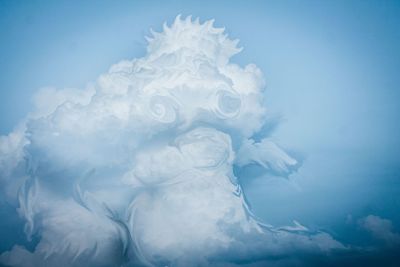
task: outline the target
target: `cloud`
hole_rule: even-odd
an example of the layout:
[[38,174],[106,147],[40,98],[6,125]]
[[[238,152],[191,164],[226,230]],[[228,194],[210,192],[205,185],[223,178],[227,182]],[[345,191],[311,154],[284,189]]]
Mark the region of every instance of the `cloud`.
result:
[[400,245],[400,234],[395,232],[394,232],[392,223],[390,220],[382,218],[378,216],[373,215],[369,215],[359,220],[359,224],[362,228],[371,233],[374,238],[384,241],[386,244],[391,246]]
[[264,100],[264,82],[262,72],[253,64],[242,67],[228,60],[242,49],[237,47],[238,41],[229,39],[222,28],[215,28],[212,21],[200,22],[189,17],[182,19],[178,16],[171,26],[165,24],[161,33],[152,32],[145,57],[120,62],[114,65],[92,85],[85,89],[43,89],[35,97],[36,108],[16,131],[0,139],[1,188],[6,192],[7,200],[24,220],[27,240],[39,240],[32,251],[19,244],[0,255],[0,263],[15,266],[181,266],[236,264],[252,261],[262,261],[307,253],[325,254],[345,247],[326,233],[311,231],[297,222],[292,226],[272,226],[259,221],[251,212],[245,200],[241,186],[234,174],[233,167],[243,168],[249,165],[258,165],[268,172],[286,177],[298,168],[298,162],[261,130],[271,128]]

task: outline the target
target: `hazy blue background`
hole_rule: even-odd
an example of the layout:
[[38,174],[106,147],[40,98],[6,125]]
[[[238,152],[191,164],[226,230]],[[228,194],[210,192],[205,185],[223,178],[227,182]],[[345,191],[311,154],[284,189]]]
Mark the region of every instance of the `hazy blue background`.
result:
[[[37,89],[46,86],[83,88],[87,82],[93,81],[112,64],[120,60],[145,55],[145,36],[150,28],[160,31],[163,21],[171,22],[177,14],[198,16],[202,21],[215,17],[217,26],[225,26],[231,38],[239,38],[244,50],[233,59],[240,64],[254,63],[262,69],[266,77],[268,102],[271,112],[282,116],[282,122],[273,135],[277,140],[304,160],[303,166],[290,182],[277,179],[254,179],[244,182],[245,190],[257,216],[273,224],[289,224],[294,218],[309,227],[324,228],[340,240],[353,244],[369,244],[371,237],[359,227],[357,220],[371,214],[392,220],[395,231],[400,232],[400,125],[399,121],[400,107],[400,1],[217,1],[147,1],[0,1],[0,134],[7,134],[31,109],[31,97]],[[7,211],[2,209],[0,216],[6,218]],[[7,218],[2,220],[2,224],[7,225]]]

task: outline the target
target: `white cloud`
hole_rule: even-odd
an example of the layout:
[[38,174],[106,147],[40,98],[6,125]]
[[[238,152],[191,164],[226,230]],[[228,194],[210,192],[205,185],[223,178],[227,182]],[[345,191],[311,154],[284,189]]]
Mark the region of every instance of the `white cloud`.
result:
[[325,233],[313,233],[297,222],[291,227],[274,227],[263,224],[252,216],[233,171],[233,165],[259,164],[267,171],[287,176],[296,168],[297,162],[269,138],[256,142],[252,138],[268,121],[263,97],[264,83],[261,71],[253,64],[242,67],[229,62],[230,57],[241,50],[236,43],[226,36],[223,29],[214,28],[211,20],[201,24],[188,18],[182,20],[178,17],[170,28],[165,24],[163,32],[150,36],[146,55],[142,58],[121,62],[111,67],[108,73],[101,75],[96,84],[83,90],[71,89],[43,89],[35,98],[36,108],[27,119],[22,129],[0,139],[1,182],[4,188],[13,187],[8,194],[26,223],[25,231],[28,237],[35,235],[41,239],[32,253],[19,245],[1,255],[1,262],[15,266],[117,266],[123,263],[130,265],[159,265],[186,266],[209,261],[243,260],[296,253],[324,253],[333,249],[344,249],[343,245]]

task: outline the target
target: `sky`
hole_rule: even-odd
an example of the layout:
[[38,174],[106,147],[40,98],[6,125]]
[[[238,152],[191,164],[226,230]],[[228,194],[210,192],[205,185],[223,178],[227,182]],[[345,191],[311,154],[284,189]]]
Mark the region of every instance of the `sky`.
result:
[[[295,220],[312,229],[322,229],[343,243],[355,246],[371,246],[385,253],[394,247],[381,235],[398,237],[400,230],[400,139],[399,106],[400,92],[400,50],[400,4],[396,1],[217,1],[83,1],[0,1],[0,135],[8,135],[33,109],[33,96],[41,88],[83,88],[92,83],[113,64],[125,59],[141,58],[146,52],[146,35],[150,35],[150,28],[160,32],[165,21],[171,24],[177,15],[199,17],[201,21],[215,19],[215,26],[224,27],[230,38],[238,39],[243,50],[230,60],[242,66],[251,63],[256,64],[264,74],[266,85],[266,104],[269,113],[279,121],[272,131],[272,139],[302,163],[301,167],[286,180],[265,174],[257,178],[247,178],[248,174],[243,170],[239,176],[247,199],[257,217],[272,225],[289,225]],[[11,227],[16,220],[9,206],[5,205],[0,212],[4,215],[1,224],[3,229],[15,231],[0,247],[5,252],[14,241],[23,239],[22,230]],[[379,231],[370,225],[383,225]]]

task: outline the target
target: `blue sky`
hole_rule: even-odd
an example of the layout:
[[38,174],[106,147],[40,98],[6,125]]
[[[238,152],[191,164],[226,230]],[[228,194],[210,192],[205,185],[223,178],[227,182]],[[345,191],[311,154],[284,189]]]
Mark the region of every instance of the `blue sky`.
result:
[[159,32],[164,21],[171,22],[177,14],[198,16],[203,21],[214,17],[217,26],[225,26],[231,38],[238,38],[245,49],[232,60],[240,64],[255,63],[264,73],[267,85],[267,102],[272,113],[283,119],[274,133],[274,139],[303,159],[303,166],[289,181],[263,178],[246,181],[244,186],[256,215],[271,223],[282,224],[297,220],[307,225],[322,227],[351,243],[360,244],[370,237],[357,227],[357,220],[371,214],[392,220],[395,230],[400,233],[400,139],[399,106],[400,92],[400,5],[398,1],[217,1],[81,1],[0,1],[0,133],[4,135],[11,131],[32,108],[31,96],[40,88],[48,86],[81,88],[108,70],[110,65],[124,59],[130,59],[144,55],[146,42],[144,36],[149,34],[150,27]]

